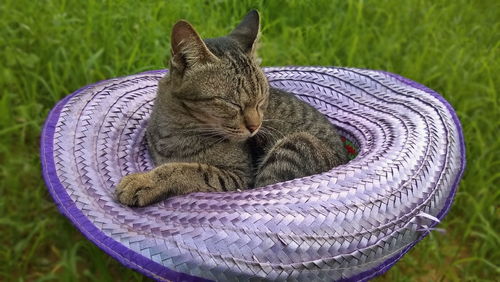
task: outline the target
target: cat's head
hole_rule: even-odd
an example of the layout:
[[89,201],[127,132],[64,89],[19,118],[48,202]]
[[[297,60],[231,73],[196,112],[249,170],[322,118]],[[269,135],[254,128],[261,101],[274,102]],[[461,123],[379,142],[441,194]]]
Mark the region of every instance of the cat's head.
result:
[[260,23],[258,11],[253,10],[247,14],[240,24],[230,33],[226,36],[202,40],[193,27],[187,22],[182,20],[176,23],[173,28],[171,38],[172,57],[170,63],[170,75],[169,80],[172,97],[186,113],[200,124],[200,128],[216,133],[233,140],[244,140],[256,134],[261,125],[268,101],[269,87],[267,79],[258,65],[255,52]]

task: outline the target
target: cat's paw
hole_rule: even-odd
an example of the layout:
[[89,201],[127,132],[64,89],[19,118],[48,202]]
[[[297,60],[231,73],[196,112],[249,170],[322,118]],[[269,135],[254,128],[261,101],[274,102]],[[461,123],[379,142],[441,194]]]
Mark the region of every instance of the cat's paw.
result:
[[116,187],[115,194],[118,201],[123,204],[130,206],[140,206],[140,207],[148,205],[154,202],[158,201],[158,193],[160,189],[156,187],[150,173],[134,173],[126,176],[122,178],[120,182]]

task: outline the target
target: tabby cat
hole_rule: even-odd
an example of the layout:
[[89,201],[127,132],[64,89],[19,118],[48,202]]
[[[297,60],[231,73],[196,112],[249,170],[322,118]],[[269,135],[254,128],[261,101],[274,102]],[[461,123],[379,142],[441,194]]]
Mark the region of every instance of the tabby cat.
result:
[[124,177],[115,189],[118,202],[132,206],[145,206],[169,197],[193,192],[232,191],[271,184],[309,175],[320,173],[347,162],[347,154],[333,125],[314,108],[290,94],[270,87],[266,77],[258,65],[255,52],[260,22],[258,11],[250,11],[240,24],[227,36],[202,40],[198,34],[188,22],[181,20],[174,25],[171,37],[171,50],[170,73],[161,79],[146,133],[149,151],[157,168],[147,172],[132,174]]

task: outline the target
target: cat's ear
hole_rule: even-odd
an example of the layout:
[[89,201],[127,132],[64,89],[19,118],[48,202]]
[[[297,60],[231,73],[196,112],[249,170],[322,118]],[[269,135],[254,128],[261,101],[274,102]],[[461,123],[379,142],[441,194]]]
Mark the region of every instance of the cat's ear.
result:
[[217,57],[210,51],[193,27],[187,21],[181,20],[173,26],[171,37],[171,53],[172,51],[171,67],[182,72],[185,70],[198,64],[203,64],[216,61]]
[[240,23],[228,36],[236,40],[243,49],[246,54],[253,55],[255,54],[257,42],[257,38],[259,34],[260,24],[260,18],[259,14],[257,10],[251,10],[244,18]]

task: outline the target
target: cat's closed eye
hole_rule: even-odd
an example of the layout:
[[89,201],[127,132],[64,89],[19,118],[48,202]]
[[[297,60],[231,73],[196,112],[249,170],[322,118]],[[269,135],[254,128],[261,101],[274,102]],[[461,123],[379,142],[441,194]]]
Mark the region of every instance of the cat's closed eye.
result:
[[228,105],[237,109],[240,111],[244,110],[243,109],[241,105],[226,98],[219,97],[215,97],[215,98],[220,99],[220,100]]

